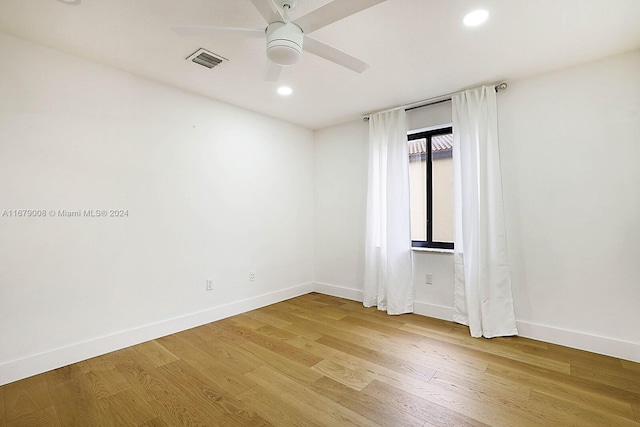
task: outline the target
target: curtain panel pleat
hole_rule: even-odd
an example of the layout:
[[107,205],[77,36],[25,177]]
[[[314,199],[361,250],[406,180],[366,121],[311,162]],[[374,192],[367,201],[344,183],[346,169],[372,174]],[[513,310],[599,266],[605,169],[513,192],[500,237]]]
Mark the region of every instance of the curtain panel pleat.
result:
[[498,136],[496,94],[494,86],[465,91],[452,97],[452,116],[454,135],[453,149],[455,218],[454,260],[455,272],[454,321],[468,325],[473,337],[491,337],[517,335],[507,251],[506,230],[504,217]]
[[365,253],[364,290],[363,304],[367,307],[377,306],[379,310],[386,310],[388,314],[400,314],[413,312],[414,293],[410,225],[409,184],[409,174],[406,113],[403,109],[370,115],[369,124],[369,157]]

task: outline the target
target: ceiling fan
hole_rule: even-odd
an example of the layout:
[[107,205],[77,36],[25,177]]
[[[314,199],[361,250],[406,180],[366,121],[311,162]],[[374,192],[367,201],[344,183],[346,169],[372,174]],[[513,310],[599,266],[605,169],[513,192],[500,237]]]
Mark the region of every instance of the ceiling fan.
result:
[[271,82],[277,80],[283,66],[293,65],[299,61],[302,50],[318,56],[359,73],[366,71],[370,66],[359,59],[310,37],[307,34],[386,0],[336,0],[292,21],[289,17],[289,13],[295,6],[298,0],[250,0],[269,25],[265,29],[253,29],[207,26],[175,26],[171,28],[178,34],[188,36],[217,35],[234,35],[261,38],[266,36],[266,51],[269,62],[264,77]]

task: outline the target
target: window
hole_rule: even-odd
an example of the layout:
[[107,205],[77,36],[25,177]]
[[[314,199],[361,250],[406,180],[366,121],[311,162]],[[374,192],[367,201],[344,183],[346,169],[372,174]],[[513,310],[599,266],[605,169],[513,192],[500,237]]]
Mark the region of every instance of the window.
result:
[[453,249],[454,231],[453,161],[452,154],[453,136],[451,127],[441,128],[411,132],[408,136],[410,183],[411,224],[412,246],[432,248]]

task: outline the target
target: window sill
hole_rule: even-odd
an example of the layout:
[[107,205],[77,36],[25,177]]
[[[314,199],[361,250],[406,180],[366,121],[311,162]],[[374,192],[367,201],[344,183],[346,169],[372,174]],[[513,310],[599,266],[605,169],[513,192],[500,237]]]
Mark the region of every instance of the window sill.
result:
[[436,253],[449,254],[453,254],[455,250],[451,249],[432,248],[420,247],[412,247],[412,251],[419,252]]

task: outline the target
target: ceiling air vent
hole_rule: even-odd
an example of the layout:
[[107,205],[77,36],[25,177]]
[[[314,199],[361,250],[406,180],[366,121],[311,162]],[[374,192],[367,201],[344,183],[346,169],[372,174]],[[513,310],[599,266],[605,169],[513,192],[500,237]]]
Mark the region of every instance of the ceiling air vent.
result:
[[222,62],[227,61],[227,59],[213,53],[202,48],[200,48],[186,59],[191,61],[195,63],[211,69],[221,64]]

